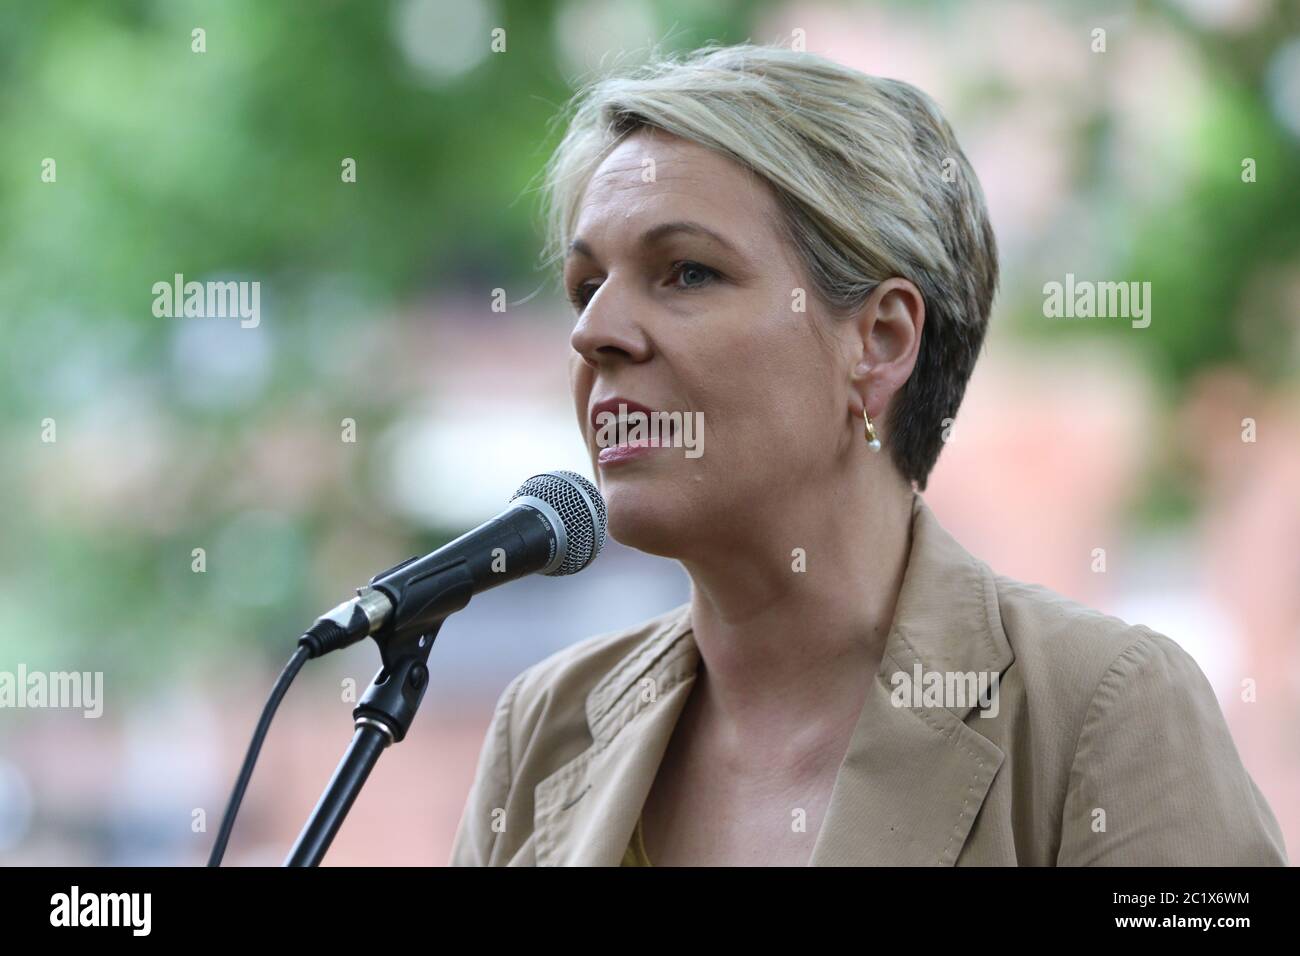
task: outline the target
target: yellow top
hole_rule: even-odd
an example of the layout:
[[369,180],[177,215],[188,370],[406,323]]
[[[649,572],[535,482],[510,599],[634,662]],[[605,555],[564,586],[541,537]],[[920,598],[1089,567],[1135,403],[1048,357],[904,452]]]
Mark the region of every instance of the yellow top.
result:
[[620,865],[625,866],[636,866],[649,867],[653,865],[646,854],[642,829],[642,822],[639,815],[630,841]]

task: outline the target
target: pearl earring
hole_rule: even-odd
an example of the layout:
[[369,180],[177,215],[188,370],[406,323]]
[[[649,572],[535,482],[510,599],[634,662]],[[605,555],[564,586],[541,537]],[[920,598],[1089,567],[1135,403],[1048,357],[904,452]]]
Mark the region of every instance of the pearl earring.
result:
[[881,449],[881,443],[864,407],[864,421],[865,425],[864,434],[869,448],[874,452],[879,452]]

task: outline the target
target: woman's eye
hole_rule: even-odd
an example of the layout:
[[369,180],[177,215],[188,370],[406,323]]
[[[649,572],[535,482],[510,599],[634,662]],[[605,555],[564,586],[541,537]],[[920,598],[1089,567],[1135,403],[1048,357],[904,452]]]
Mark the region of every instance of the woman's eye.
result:
[[680,288],[697,288],[707,284],[720,276],[718,272],[697,262],[689,261],[684,261],[673,264],[673,274],[675,283]]
[[[670,285],[683,290],[700,288],[721,277],[721,273],[698,262],[684,260],[673,264],[670,275]],[[570,301],[578,311],[584,310],[600,286],[600,282],[588,279],[580,282],[570,287],[568,293]]]
[[569,297],[572,304],[579,310],[584,309],[594,294],[597,285],[589,281],[585,281],[572,287],[569,292]]

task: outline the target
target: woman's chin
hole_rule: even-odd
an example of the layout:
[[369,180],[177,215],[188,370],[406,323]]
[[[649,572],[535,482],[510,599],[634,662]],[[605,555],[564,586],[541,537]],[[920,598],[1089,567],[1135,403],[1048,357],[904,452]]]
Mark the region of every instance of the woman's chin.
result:
[[680,500],[674,501],[671,491],[665,489],[663,494],[654,494],[650,488],[622,488],[612,481],[603,490],[608,513],[608,533],[613,539],[626,546],[648,553],[668,557],[675,557],[682,551],[691,523]]

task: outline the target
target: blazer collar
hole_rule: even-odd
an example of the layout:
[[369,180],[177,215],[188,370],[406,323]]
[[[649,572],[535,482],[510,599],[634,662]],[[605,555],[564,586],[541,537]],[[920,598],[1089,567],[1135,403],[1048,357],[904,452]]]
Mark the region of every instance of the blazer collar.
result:
[[[992,571],[944,531],[920,494],[913,492],[911,547],[892,625],[877,672],[835,780],[829,805],[809,865],[952,865],[957,858],[1004,757],[1002,750],[979,732],[980,719],[964,722],[972,706],[893,706],[894,673],[967,672],[1001,675],[1015,658],[1002,628]],[[689,603],[663,619],[652,633],[590,691],[585,705],[592,746],[538,784],[535,793],[535,845],[538,865],[619,865],[694,680],[700,657],[691,632]]]

